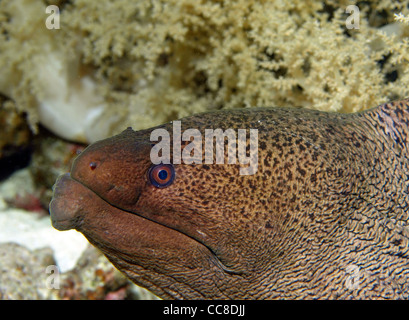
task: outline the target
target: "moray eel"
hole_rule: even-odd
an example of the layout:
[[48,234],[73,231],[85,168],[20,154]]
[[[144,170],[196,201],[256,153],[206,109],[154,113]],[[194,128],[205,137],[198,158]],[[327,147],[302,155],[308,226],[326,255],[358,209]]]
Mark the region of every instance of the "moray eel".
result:
[[[205,157],[205,152],[196,154],[196,163],[152,163],[151,152],[161,140],[151,141],[153,129],[165,129],[173,137],[173,122],[148,130],[134,131],[130,128],[115,136],[88,146],[74,161],[71,172],[58,177],[50,206],[52,225],[59,230],[76,229],[105,254],[112,263],[135,283],[148,289],[160,297],[170,299],[384,299],[409,298],[409,238],[408,215],[409,190],[408,143],[409,99],[381,105],[365,112],[344,114],[285,108],[250,108],[219,111],[200,114],[181,119],[181,133],[192,127],[201,139],[169,140],[173,147],[178,145],[190,155],[193,151],[190,140],[204,147],[205,129],[248,129],[257,129],[257,169],[251,174],[240,174],[243,163],[208,164],[197,157]],[[171,148],[173,159],[178,151]],[[249,155],[249,141],[244,152]]]

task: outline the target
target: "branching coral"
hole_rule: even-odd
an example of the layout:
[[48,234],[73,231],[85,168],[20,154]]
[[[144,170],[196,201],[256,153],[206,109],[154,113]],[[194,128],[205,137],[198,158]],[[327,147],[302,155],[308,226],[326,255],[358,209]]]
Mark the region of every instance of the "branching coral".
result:
[[[215,108],[228,108],[262,106],[292,106],[344,112],[356,111],[372,107],[387,100],[409,96],[408,87],[408,25],[394,21],[394,14],[408,14],[405,7],[392,1],[359,2],[359,29],[346,29],[348,15],[345,11],[349,1],[320,1],[176,0],[131,1],[127,0],[77,0],[57,3],[61,8],[61,29],[51,32],[38,24],[46,17],[31,16],[35,31],[46,36],[53,52],[72,59],[59,58],[66,70],[75,70],[73,79],[91,79],[94,86],[92,96],[101,99],[102,108],[86,125],[98,133],[85,134],[88,141],[115,133],[130,125],[137,129],[151,126],[193,113]],[[24,45],[14,39],[21,39],[20,33],[7,29],[16,13],[9,9],[11,0],[3,0],[0,5],[0,14],[9,39],[0,46],[0,70],[12,65],[18,72],[14,93],[6,92],[24,109],[30,109],[32,123],[36,122],[39,104],[45,99],[43,89],[35,82],[39,79],[32,71],[37,69],[30,64],[35,58],[19,59],[11,54],[12,49],[39,54],[45,48],[35,41],[29,41]],[[85,104],[89,108],[99,104],[91,99],[91,103]],[[0,79],[0,91],[4,91],[4,80]],[[76,81],[65,81],[72,86]]]

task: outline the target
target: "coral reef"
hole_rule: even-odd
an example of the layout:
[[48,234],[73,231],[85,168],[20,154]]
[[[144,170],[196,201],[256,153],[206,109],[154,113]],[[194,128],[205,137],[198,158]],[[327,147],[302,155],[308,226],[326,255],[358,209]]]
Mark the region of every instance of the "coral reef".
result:
[[40,249],[33,252],[22,246],[15,243],[0,244],[0,300],[35,299],[55,299],[57,291],[48,290],[45,285],[48,274],[44,272],[46,266],[54,264],[52,254],[52,250],[49,248]]
[[[1,228],[0,237],[0,243],[4,243],[13,242],[25,247],[32,252],[39,249],[50,247],[54,252],[54,258],[61,272],[65,272],[73,268],[88,244],[86,239],[76,232],[71,232],[59,233],[52,228],[50,219],[35,213],[19,209],[7,208],[6,204],[0,198],[0,224]],[[13,255],[6,258],[13,260]]]
[[14,243],[1,243],[0,248],[0,300],[37,300],[41,299],[66,300],[108,300],[139,299],[150,300],[158,298],[144,289],[133,284],[123,275],[99,252],[94,248],[89,247],[84,253],[75,269],[61,274],[55,269],[49,268],[56,266],[52,251],[49,247],[32,251],[21,245]]
[[[47,131],[40,128],[40,134],[34,136],[30,144],[32,151],[29,158],[25,163],[28,167],[14,173],[8,172],[10,176],[5,180],[0,182],[0,199],[2,199],[12,208],[19,208],[48,215],[48,207],[52,194],[52,187],[58,176],[70,170],[73,159],[84,149],[83,145],[69,142],[59,139],[51,135]],[[17,152],[17,156],[21,155]],[[2,160],[0,158],[0,165]]]
[[[348,1],[286,0],[281,1],[225,0],[99,0],[0,0],[0,157],[7,158],[12,154],[28,163],[18,151],[30,145],[34,150],[30,168],[19,173],[0,187],[0,242],[12,241],[26,246],[51,238],[57,264],[80,246],[74,239],[63,249],[49,224],[37,224],[35,214],[12,210],[8,206],[43,212],[48,202],[55,177],[68,168],[80,145],[58,140],[42,133],[41,125],[62,138],[77,142],[88,143],[116,134],[131,125],[136,131],[195,113],[213,109],[267,106],[288,106],[340,112],[360,111],[390,100],[409,96],[409,14],[406,3],[389,0],[364,1],[355,3],[359,9],[359,29],[346,28]],[[2,277],[0,281],[0,298],[65,299],[106,298],[148,298],[143,294],[130,292],[133,287],[119,279],[114,271],[100,265],[99,257],[89,253],[95,263],[81,261],[82,267],[68,274],[60,292],[36,292],[35,284],[44,281],[44,261],[51,262],[50,254],[35,247],[22,248],[7,244],[0,247]],[[47,29],[45,22],[51,15],[45,11],[48,5],[57,5],[60,11],[60,29]],[[27,261],[26,269],[21,269],[21,261]],[[21,287],[9,287],[20,281]]]
[[9,156],[14,152],[19,149],[23,149],[29,146],[31,139],[31,133],[27,124],[23,116],[17,112],[15,106],[11,101],[7,100],[0,96],[0,125],[2,132],[0,139],[0,159]]
[[33,151],[31,164],[28,168],[31,174],[31,178],[35,187],[35,191],[31,194],[38,198],[43,208],[45,208],[48,212],[48,207],[52,194],[52,188],[58,176],[65,172],[69,172],[73,161],[75,158],[85,147],[84,145],[62,140],[48,133],[47,131],[40,128],[40,134],[36,136],[33,142]]
[[103,299],[108,300],[138,299],[150,300],[158,298],[146,290],[133,284],[107,260],[105,256],[99,251],[92,247],[88,247],[84,252],[74,269],[62,275],[61,280],[61,287],[59,293],[60,299],[73,300],[99,300]]
[[[133,284],[123,275],[95,248],[90,246],[85,238],[77,232],[73,231],[61,233],[51,227],[51,223],[49,217],[41,217],[31,212],[14,209],[7,209],[6,204],[0,199],[0,299],[70,299],[157,299],[153,294]],[[48,277],[53,275],[58,276],[58,283]],[[47,269],[50,265],[56,268],[53,272]],[[55,284],[50,288],[49,283]]]
[[[344,112],[359,111],[392,99],[408,96],[408,25],[394,21],[394,14],[407,14],[407,9],[403,3],[385,0],[358,3],[359,10],[359,29],[350,29],[346,27],[348,1],[227,1],[214,0],[200,1],[185,0],[153,1],[103,0],[49,1],[5,0],[0,3],[1,48],[0,53],[0,91],[15,101],[19,109],[27,112],[33,129],[40,122],[61,136],[72,140],[91,142],[118,132],[130,125],[137,130],[207,109],[264,106],[292,106]],[[48,30],[45,26],[45,6],[56,3],[60,9],[61,29]]]
[[32,135],[28,125],[27,124],[24,116],[17,111],[14,103],[0,96],[0,126],[1,130],[0,139],[0,180],[4,179],[14,171],[27,165],[30,160]]

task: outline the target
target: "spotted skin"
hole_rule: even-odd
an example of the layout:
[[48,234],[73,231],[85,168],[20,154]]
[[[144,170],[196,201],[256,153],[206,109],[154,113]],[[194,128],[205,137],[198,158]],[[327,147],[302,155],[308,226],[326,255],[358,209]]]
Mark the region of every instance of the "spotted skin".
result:
[[[277,108],[260,108],[229,110],[200,114],[182,119],[182,131],[188,128],[207,129],[211,128],[258,129],[258,167],[255,175],[239,175],[239,165],[193,164],[176,164],[174,182],[165,188],[157,188],[150,183],[147,173],[152,164],[150,160],[150,133],[154,128],[136,132],[129,128],[119,135],[90,145],[76,160],[70,173],[58,178],[50,208],[53,227],[62,230],[74,228],[81,232],[135,283],[147,288],[162,298],[174,299],[270,299],[277,298],[300,299],[384,299],[409,298],[409,247],[408,204],[409,200],[408,135],[409,108],[408,99],[386,104],[362,113],[350,114],[327,113],[309,110]],[[172,122],[159,127],[172,132]]]

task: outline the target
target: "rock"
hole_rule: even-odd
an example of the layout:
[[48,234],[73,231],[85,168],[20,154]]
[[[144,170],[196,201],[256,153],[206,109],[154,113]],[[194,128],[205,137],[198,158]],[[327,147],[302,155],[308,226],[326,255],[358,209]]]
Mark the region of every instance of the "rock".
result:
[[49,217],[43,217],[33,212],[7,208],[6,202],[0,198],[0,299],[90,299],[105,299],[109,300],[124,299],[158,299],[152,293],[133,284],[109,262],[103,254],[89,244],[87,240],[79,233],[73,230],[69,231],[59,232],[52,227]]
[[4,243],[0,245],[0,299],[13,300],[52,299],[56,299],[58,296],[56,291],[47,288],[47,279],[50,275],[46,273],[47,266],[55,264],[52,250],[49,248],[31,251],[21,245],[14,243]]
[[14,242],[23,246],[30,250],[34,250],[49,247],[54,251],[54,257],[57,265],[62,273],[74,268],[83,251],[87,248],[88,242],[80,233],[73,231],[60,232],[56,230],[51,226],[51,222],[49,216],[42,217],[32,212],[16,209],[6,209],[0,212],[0,243]]
[[44,191],[45,187],[36,187],[33,177],[29,168],[25,168],[15,172],[5,180],[0,183],[0,198],[2,198],[10,208],[17,208],[32,212],[40,213],[43,215],[49,215],[43,204],[40,201],[40,196]]
[[77,300],[80,299],[102,300],[115,300],[132,299],[136,300],[145,299],[158,299],[156,296],[144,289],[137,286],[131,282],[119,271],[114,267],[100,251],[93,247],[89,246],[83,254],[74,269],[62,275],[61,286],[59,293],[61,299]]

